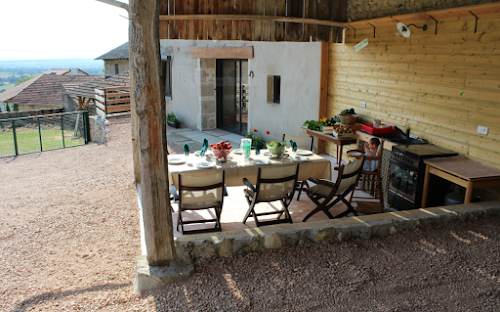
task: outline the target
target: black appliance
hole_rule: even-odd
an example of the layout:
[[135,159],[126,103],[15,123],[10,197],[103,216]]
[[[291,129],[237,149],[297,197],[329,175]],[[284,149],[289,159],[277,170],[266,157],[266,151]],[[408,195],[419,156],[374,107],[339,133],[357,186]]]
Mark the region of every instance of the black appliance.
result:
[[[422,193],[425,176],[425,165],[422,161],[427,158],[444,157],[458,155],[454,152],[431,144],[415,144],[413,145],[397,145],[393,147],[390,159],[388,199],[389,207],[401,210],[421,208]],[[429,197],[429,202],[428,207],[443,205],[441,196],[449,192],[453,185],[449,182],[431,174],[431,183],[430,188],[432,191]]]

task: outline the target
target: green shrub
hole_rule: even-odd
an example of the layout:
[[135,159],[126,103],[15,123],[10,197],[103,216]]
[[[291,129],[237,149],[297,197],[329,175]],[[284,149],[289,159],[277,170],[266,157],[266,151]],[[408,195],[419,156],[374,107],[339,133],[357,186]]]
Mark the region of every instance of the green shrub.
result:
[[181,125],[180,124],[180,121],[175,115],[173,112],[171,112],[167,114],[167,121],[169,121],[173,123],[177,126]]

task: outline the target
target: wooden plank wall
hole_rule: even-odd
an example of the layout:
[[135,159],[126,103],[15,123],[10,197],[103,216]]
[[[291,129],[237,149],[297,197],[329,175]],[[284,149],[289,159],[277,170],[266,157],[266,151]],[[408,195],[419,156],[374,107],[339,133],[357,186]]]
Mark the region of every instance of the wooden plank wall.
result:
[[[276,22],[234,21],[161,21],[159,23],[159,31],[160,39],[218,40],[242,40],[265,41],[304,41],[341,42],[341,28],[293,23]],[[347,0],[284,0],[161,0],[159,6],[160,15],[199,14],[238,14],[274,16],[288,16],[318,19],[343,22],[347,21]]]
[[[406,123],[410,126],[412,134],[419,136],[436,145],[456,151],[478,161],[500,168],[500,17],[496,16],[482,17],[477,21],[477,32],[475,18],[463,18],[438,22],[426,22],[430,28],[426,31],[410,26],[411,38],[397,37],[395,25],[375,28],[370,28],[346,31],[346,45],[329,43],[329,67],[327,115],[332,116],[338,114],[341,110],[352,107],[369,120],[380,118],[383,122],[400,126]],[[358,53],[354,53],[354,45],[367,37],[370,44]],[[477,126],[489,127],[488,136],[477,133]],[[335,146],[327,146],[327,151],[333,154]],[[360,102],[366,102],[366,108],[360,108]]]

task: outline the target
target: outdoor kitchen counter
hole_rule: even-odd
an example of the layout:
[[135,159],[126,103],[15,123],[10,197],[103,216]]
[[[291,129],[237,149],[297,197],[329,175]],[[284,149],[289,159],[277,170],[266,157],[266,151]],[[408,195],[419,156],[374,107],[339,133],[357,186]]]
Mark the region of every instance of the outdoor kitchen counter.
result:
[[472,193],[474,189],[490,187],[496,186],[500,186],[500,169],[495,168],[467,158],[464,156],[452,156],[454,157],[432,158],[424,160],[426,165],[426,170],[423,193],[422,200],[422,208],[426,208],[430,181],[430,175],[433,174],[466,188],[465,203],[470,203],[472,198]]

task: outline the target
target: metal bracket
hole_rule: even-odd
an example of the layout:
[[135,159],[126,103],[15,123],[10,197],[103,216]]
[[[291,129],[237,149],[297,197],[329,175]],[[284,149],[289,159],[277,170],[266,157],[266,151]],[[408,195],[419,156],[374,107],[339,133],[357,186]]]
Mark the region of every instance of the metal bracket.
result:
[[438,22],[433,16],[429,15],[436,23],[435,31],[435,35],[437,35],[438,26]]
[[471,11],[468,12],[470,13],[474,16],[476,20],[475,21],[475,28],[474,33],[478,32],[477,31],[477,29],[478,19],[479,19],[478,16],[477,16]]
[[376,27],[370,23],[367,23],[372,26],[374,31],[373,38],[376,38]]

